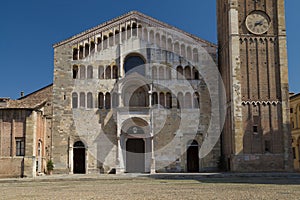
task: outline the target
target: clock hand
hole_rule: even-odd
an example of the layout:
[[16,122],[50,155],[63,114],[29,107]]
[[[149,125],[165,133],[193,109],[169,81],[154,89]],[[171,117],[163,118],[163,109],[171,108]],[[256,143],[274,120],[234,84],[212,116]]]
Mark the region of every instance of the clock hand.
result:
[[263,24],[263,20],[259,20],[261,21],[256,21],[255,24],[255,26],[259,26],[258,25],[262,26]]

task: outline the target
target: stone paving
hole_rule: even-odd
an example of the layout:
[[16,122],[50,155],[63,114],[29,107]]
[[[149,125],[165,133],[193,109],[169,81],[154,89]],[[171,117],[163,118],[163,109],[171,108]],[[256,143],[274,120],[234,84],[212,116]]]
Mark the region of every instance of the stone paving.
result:
[[299,199],[300,195],[300,175],[292,173],[265,173],[261,174],[257,173],[250,174],[222,173],[205,174],[200,174],[135,174],[113,175],[62,175],[42,176],[31,179],[0,179],[0,199]]

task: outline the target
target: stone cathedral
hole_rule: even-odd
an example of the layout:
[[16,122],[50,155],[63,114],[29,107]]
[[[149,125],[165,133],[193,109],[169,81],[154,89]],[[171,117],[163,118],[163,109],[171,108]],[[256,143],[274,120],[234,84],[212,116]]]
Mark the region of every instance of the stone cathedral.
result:
[[52,160],[54,164],[54,173],[121,173],[203,172],[224,170],[238,172],[271,171],[288,171],[292,170],[288,78],[284,0],[217,0],[218,46],[212,43],[136,11],[133,11],[92,28],[54,45],[54,79],[53,84],[15,100],[0,97],[0,176],[25,176],[30,177],[47,172],[47,161]]

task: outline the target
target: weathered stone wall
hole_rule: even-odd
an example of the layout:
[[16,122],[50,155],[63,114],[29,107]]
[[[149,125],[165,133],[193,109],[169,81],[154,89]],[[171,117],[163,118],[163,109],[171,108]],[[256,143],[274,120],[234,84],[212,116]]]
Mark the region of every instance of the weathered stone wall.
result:
[[[207,135],[210,119],[211,103],[210,94],[204,80],[200,77],[206,73],[205,68],[209,66],[210,55],[215,59],[215,47],[202,41],[197,41],[181,33],[165,35],[164,29],[158,29],[146,23],[130,20],[108,30],[113,30],[120,27],[137,23],[138,28],[135,34],[133,29],[105,39],[109,32],[107,29],[101,33],[97,30],[87,38],[77,38],[66,43],[61,43],[55,46],[54,53],[54,79],[53,92],[54,96],[53,107],[53,145],[52,154],[55,165],[55,173],[73,173],[73,144],[77,141],[83,141],[87,150],[86,173],[102,172],[107,173],[116,169],[125,170],[125,153],[119,148],[125,148],[121,130],[126,120],[135,117],[143,119],[152,127],[163,127],[158,133],[154,133],[154,150],[164,149],[155,155],[156,171],[186,171],[186,163],[184,155],[188,144],[195,137],[200,147],[203,139],[203,135]],[[146,62],[145,73],[150,82],[145,81],[150,86],[152,81],[154,86],[149,92],[149,104],[151,100],[151,92],[166,92],[171,91],[176,97],[179,91],[184,94],[189,92],[193,95],[197,91],[200,95],[200,109],[196,114],[191,114],[192,110],[185,110],[186,114],[178,117],[176,98],[172,99],[173,109],[155,109],[150,112],[149,105],[146,113],[133,111],[126,112],[127,108],[124,103],[126,87],[143,81],[136,79],[136,83],[125,75],[124,62],[128,55],[140,55]],[[200,73],[199,80],[177,81],[176,66],[182,66],[196,66],[198,63],[197,69]],[[120,106],[111,109],[99,108],[98,96],[100,92],[105,95],[117,93]],[[201,169],[216,169],[220,154],[219,143],[217,143],[215,150],[201,161]],[[167,80],[164,73],[164,80],[153,80],[152,66],[161,66],[170,68],[171,79]],[[104,74],[106,66],[118,66],[118,78],[102,79],[98,66],[104,66]],[[153,168],[153,163],[149,160],[151,155],[147,155],[146,164],[146,172]],[[77,108],[72,108],[72,95],[77,95]],[[91,103],[88,107],[87,95],[92,94]],[[174,138],[175,146],[165,147]],[[74,49],[79,50],[83,53],[74,55]],[[146,149],[151,150],[151,143],[147,143]],[[217,85],[218,81],[216,76],[212,81]],[[171,41],[169,44],[166,36],[171,37]],[[176,128],[181,123],[181,132]],[[157,67],[158,76],[162,75]],[[74,78],[74,69],[78,70]],[[81,94],[85,95],[85,99],[81,99]],[[95,43],[94,49],[89,48]],[[184,56],[178,56],[176,51]],[[218,121],[214,126],[219,127]],[[160,118],[167,117],[167,121]],[[103,39],[101,44],[99,38]],[[200,47],[197,51],[193,49]],[[86,49],[81,51],[81,47]],[[92,66],[92,71],[88,71]]]

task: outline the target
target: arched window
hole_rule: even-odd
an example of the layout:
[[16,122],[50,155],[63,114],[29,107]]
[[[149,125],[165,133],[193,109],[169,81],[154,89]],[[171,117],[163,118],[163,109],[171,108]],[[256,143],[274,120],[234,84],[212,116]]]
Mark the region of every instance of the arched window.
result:
[[161,47],[164,51],[166,49],[166,45],[167,41],[166,40],[166,36],[164,35],[162,35],[161,40]]
[[182,106],[183,108],[183,101],[184,103],[183,96],[183,95],[180,91],[177,96],[177,107],[179,110]]
[[193,60],[194,62],[198,62],[199,61],[198,50],[199,49],[194,48],[193,51]]
[[103,36],[103,49],[106,49],[108,46],[108,38],[105,34],[105,36]]
[[186,52],[185,45],[183,43],[181,46],[181,55],[184,57],[186,57]]
[[141,25],[138,25],[138,37],[141,38],[142,38],[142,32],[143,30]]
[[180,55],[180,51],[179,44],[178,42],[175,42],[174,47],[174,52],[178,55]]
[[91,92],[90,91],[87,95],[87,108],[88,108],[92,109],[93,107],[93,96]]
[[91,45],[90,49],[90,53],[94,53],[95,51],[95,42],[93,41],[91,41],[90,45]]
[[190,66],[186,66],[184,70],[184,74],[186,79],[189,80],[191,80],[191,70]]
[[119,104],[119,100],[118,95],[117,93],[113,93],[112,96],[112,106],[113,108],[117,108]]
[[78,50],[79,49],[75,48],[73,50],[73,60],[78,60]]
[[89,50],[89,44],[87,42],[85,45],[85,57],[88,57],[90,52],[89,53],[90,48]]
[[170,92],[167,92],[166,95],[166,108],[170,109],[171,107],[172,109],[172,96]]
[[153,92],[152,97],[152,106],[159,104],[158,103],[158,96],[157,92]]
[[79,59],[82,59],[84,54],[83,55],[84,51],[84,47],[82,46],[80,46],[79,49]]
[[105,70],[105,79],[111,79],[111,66],[107,66]]
[[131,26],[129,24],[127,27],[127,39],[131,38]]
[[138,24],[134,23],[132,25],[132,36],[135,37],[137,36],[137,25]]
[[72,73],[73,71],[73,79],[78,79],[78,72],[79,70],[77,65],[74,65],[73,68]]
[[81,65],[80,68],[80,79],[85,79],[86,77],[86,69],[84,65]]
[[120,37],[119,30],[116,30],[115,33],[115,44],[119,44],[120,42]]
[[153,44],[154,44],[154,32],[155,31],[151,30],[149,35],[150,43]]
[[192,51],[190,46],[188,46],[187,49],[187,59],[190,61],[192,61]]
[[168,65],[166,68],[166,79],[169,80],[172,78],[171,71],[171,69]]
[[143,31],[143,40],[148,42],[148,32],[146,28],[144,28]]
[[78,108],[78,95],[75,91],[73,94],[72,92],[72,108]]
[[160,41],[161,43],[160,38],[160,34],[158,33],[157,32],[155,37],[156,41],[156,44],[159,48],[160,45]]
[[164,68],[165,67],[161,66],[159,68],[159,80],[164,80],[165,78],[164,72]]
[[113,79],[118,79],[118,68],[115,64],[113,67]]
[[157,68],[158,67],[154,66],[152,68],[152,78],[153,80],[157,80]]
[[183,70],[182,66],[178,66],[177,69],[177,79],[179,80],[183,79]]
[[200,93],[196,92],[194,94],[194,108],[200,108],[200,99],[199,94]]
[[114,37],[113,33],[109,33],[109,46],[113,46],[114,44]]
[[100,79],[104,79],[104,67],[103,66],[99,66],[98,71],[98,78]]
[[106,109],[110,109],[111,107],[111,97],[110,93],[106,93],[105,98],[105,107]]
[[98,95],[98,107],[99,109],[103,109],[104,107],[104,95],[101,91]]
[[159,97],[159,104],[163,107],[165,107],[165,94],[162,92],[160,92]]
[[101,38],[97,38],[97,50],[100,51],[101,51],[102,47],[102,39]]
[[122,27],[121,30],[121,40],[124,41],[125,41],[126,37],[126,31],[125,27]]
[[145,74],[145,62],[143,58],[141,56],[137,55],[130,55],[132,56],[127,56],[125,60],[124,65],[125,73],[128,74],[135,72],[140,74],[144,76]]
[[199,80],[199,72],[194,66],[193,68],[193,72],[194,78],[195,80]]
[[93,77],[93,67],[92,66],[88,66],[87,69],[87,77],[88,79],[92,79]]
[[80,94],[80,106],[81,108],[85,108],[85,94],[86,93],[82,92]]
[[168,38],[167,43],[167,50],[171,52],[173,51],[172,40],[171,38]]
[[188,108],[192,108],[192,102],[191,95],[189,92],[185,94],[184,104],[185,106],[183,107]]

